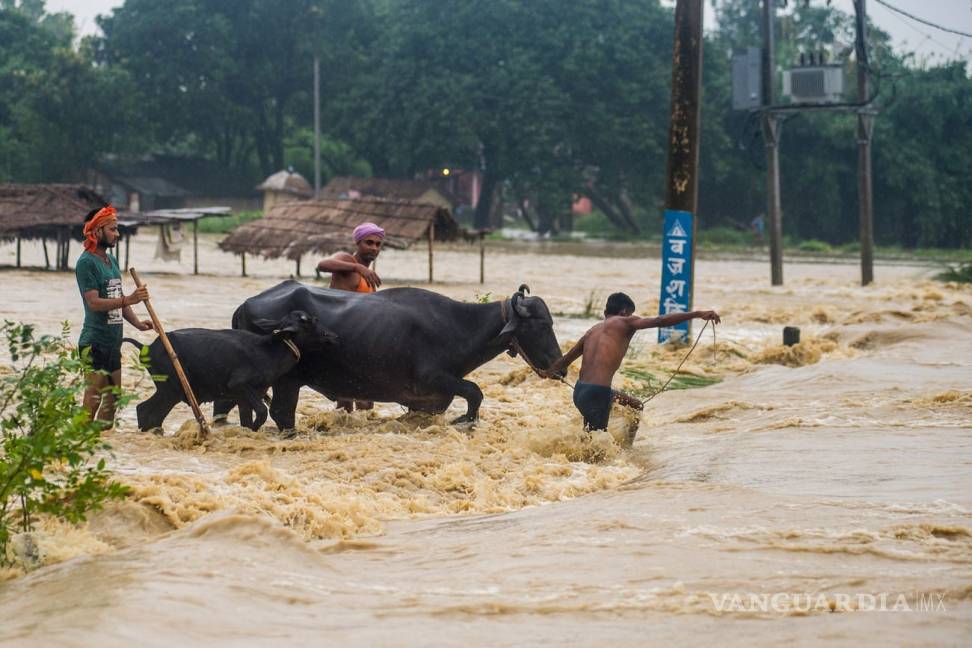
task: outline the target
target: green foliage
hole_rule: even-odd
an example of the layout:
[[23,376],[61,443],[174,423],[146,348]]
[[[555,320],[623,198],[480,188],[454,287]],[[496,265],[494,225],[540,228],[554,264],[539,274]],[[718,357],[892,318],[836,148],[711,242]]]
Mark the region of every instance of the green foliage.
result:
[[61,336],[36,336],[33,326],[7,321],[0,329],[7,342],[13,370],[0,376],[0,502],[0,565],[8,561],[7,544],[16,529],[29,532],[34,514],[48,514],[76,523],[84,520],[87,513],[101,507],[106,500],[123,498],[127,493],[126,487],[112,480],[102,455],[111,448],[101,438],[103,423],[91,420],[78,400],[85,387],[82,362],[66,342],[69,330],[66,323]]
[[[653,372],[645,370],[632,368],[622,368],[620,373],[636,383],[635,387],[630,389],[630,393],[642,399],[652,396],[657,393],[668,378],[668,375],[664,375],[660,372]],[[674,376],[665,389],[670,390],[676,390],[701,388],[721,382],[721,378],[697,376],[689,374],[680,373]]]
[[[0,0],[0,180],[51,181],[76,179],[104,153],[123,155],[165,150],[209,159],[241,175],[273,172],[292,164],[308,177],[312,174],[312,59],[321,61],[322,175],[421,176],[444,165],[484,171],[475,224],[499,226],[495,200],[526,211],[531,228],[555,235],[571,227],[570,204],[577,195],[590,198],[597,212],[575,220],[577,229],[602,239],[640,239],[657,235],[664,182],[672,56],[672,10],[657,0],[493,0],[489,2],[393,0],[127,0],[98,22],[105,35],[86,38],[78,48],[69,14],[46,14],[42,0]],[[963,248],[971,247],[972,151],[972,84],[967,63],[960,60],[932,66],[891,47],[889,36],[873,26],[869,31],[871,79],[878,111],[873,142],[875,241],[882,246]],[[760,44],[760,3],[749,0],[714,0],[717,19],[706,34],[703,80],[698,214],[708,228],[732,228],[765,210],[764,150],[758,117],[731,110],[730,52]],[[849,244],[858,238],[855,115],[803,113],[787,119],[780,144],[784,240]],[[838,61],[853,51],[854,16],[826,3],[792,2],[779,7],[776,57],[782,70],[795,62],[799,52],[827,48]],[[743,231],[712,230],[712,244],[753,245]],[[848,63],[847,100],[853,100],[854,70]]]
[[73,24],[70,13],[44,14],[42,2],[32,1],[11,7],[7,1],[0,8],[0,181],[39,182],[75,180],[99,154],[110,151],[123,152],[140,149],[145,143],[137,128],[136,105],[130,77],[121,68],[99,68],[92,65],[88,50],[72,48]]
[[813,239],[809,240],[803,241],[797,245],[797,249],[804,252],[825,253],[829,253],[833,251],[832,246],[826,242]]
[[748,246],[754,243],[753,233],[741,229],[721,226],[697,230],[697,242],[699,245],[712,246]]
[[263,213],[259,211],[242,211],[223,216],[215,216],[204,218],[199,221],[199,231],[206,233],[226,233],[240,225],[257,219],[263,216]]
[[581,316],[587,318],[596,317],[602,310],[602,299],[597,291],[591,291],[585,301]]
[[963,283],[972,283],[972,261],[968,261],[952,266],[948,266],[946,270],[936,275],[936,279],[943,281],[947,281]]

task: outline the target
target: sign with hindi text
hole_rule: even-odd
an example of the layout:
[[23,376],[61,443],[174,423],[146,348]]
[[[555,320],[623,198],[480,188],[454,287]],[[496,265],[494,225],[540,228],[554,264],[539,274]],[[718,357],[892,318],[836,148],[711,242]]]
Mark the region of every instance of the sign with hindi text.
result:
[[[665,210],[664,217],[664,233],[662,245],[662,276],[659,305],[659,314],[664,315],[672,313],[688,312],[691,303],[692,275],[692,215],[689,211]],[[687,321],[675,326],[658,328],[658,342],[663,343],[672,340],[681,341],[689,336],[691,322]]]

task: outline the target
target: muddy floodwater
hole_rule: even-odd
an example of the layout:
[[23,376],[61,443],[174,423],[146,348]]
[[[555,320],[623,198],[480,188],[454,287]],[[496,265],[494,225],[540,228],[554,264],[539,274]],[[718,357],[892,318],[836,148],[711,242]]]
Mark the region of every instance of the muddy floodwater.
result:
[[[676,384],[698,388],[667,391],[650,401],[640,417],[616,408],[608,433],[584,434],[567,386],[535,377],[521,360],[502,355],[470,375],[485,391],[480,423],[472,431],[449,427],[466,403],[457,399],[445,417],[409,416],[395,403],[347,416],[314,391],[301,392],[296,439],[282,440],[271,422],[255,433],[237,426],[235,417],[199,444],[189,408],[181,405],[167,418],[164,437],[137,432],[133,404],[121,413],[109,463],[133,493],[76,528],[43,520],[34,534],[38,567],[0,572],[0,646],[333,645],[473,645],[820,644],[968,645],[972,637],[972,289],[931,280],[935,267],[878,263],[874,286],[860,287],[858,263],[786,262],[784,287],[770,287],[768,261],[702,258],[697,264],[696,307],[718,309],[724,324],[704,334]],[[476,249],[437,249],[433,289],[460,300],[507,297],[524,281],[553,310],[559,342],[565,348],[594,323],[609,292],[629,292],[643,315],[657,313],[660,260],[646,255],[584,256],[518,248],[489,249],[482,286]],[[239,277],[239,259],[219,252],[212,237],[201,237],[199,276],[192,276],[191,248],[178,263],[153,260],[154,237],[136,237],[131,253],[166,327],[226,327],[238,303],[294,273],[294,264],[248,258],[248,278]],[[33,322],[53,334],[65,319],[79,332],[82,306],[72,274],[3,270],[3,318]],[[659,347],[650,331],[638,333],[615,385],[643,395],[664,381],[687,350]],[[425,285],[427,252],[418,250],[384,252],[376,268],[386,285]],[[153,390],[126,344],[125,384],[144,397]],[[782,327],[799,326],[801,344],[782,347]],[[44,264],[40,246],[24,245],[24,263]],[[0,246],[0,263],[12,263],[13,247]],[[149,342],[155,337],[126,327],[126,334]],[[622,441],[636,431],[632,448]]]

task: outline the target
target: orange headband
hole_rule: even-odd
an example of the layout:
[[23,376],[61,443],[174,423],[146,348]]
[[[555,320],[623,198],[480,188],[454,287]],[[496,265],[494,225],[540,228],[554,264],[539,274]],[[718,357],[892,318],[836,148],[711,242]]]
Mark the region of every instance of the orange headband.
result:
[[101,227],[113,221],[117,220],[115,208],[109,204],[97,212],[93,218],[84,225],[83,231],[85,238],[83,245],[85,250],[93,253],[97,247],[98,241],[95,232]]

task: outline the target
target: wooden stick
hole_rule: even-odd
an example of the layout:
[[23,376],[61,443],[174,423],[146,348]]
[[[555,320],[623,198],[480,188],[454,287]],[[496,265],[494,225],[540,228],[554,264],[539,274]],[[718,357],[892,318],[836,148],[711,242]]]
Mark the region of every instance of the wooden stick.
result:
[[428,281],[430,284],[434,282],[433,273],[433,252],[435,237],[435,221],[433,217],[428,232]]
[[[180,361],[166,334],[156,313],[148,299],[144,303],[157,332],[171,360],[193,413],[200,427],[204,438],[208,436],[210,432],[208,424],[202,413],[196,398],[187,379]],[[135,269],[131,268],[130,273],[137,287],[142,287],[142,283]]]

